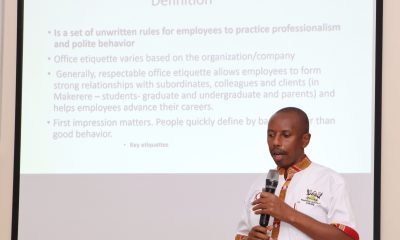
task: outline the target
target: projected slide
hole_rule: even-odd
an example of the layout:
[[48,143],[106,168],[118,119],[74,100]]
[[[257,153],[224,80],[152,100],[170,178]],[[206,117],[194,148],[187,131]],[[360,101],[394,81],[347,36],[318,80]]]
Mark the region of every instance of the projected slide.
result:
[[[372,4],[367,1],[258,1],[199,0],[97,1],[25,1],[23,78],[21,157],[21,173],[257,173],[274,167],[266,143],[267,119],[279,108],[290,106],[300,107],[310,115],[312,140],[307,152],[312,160],[344,173],[370,173],[372,164],[373,102],[374,81]],[[354,17],[355,10],[370,13]]]

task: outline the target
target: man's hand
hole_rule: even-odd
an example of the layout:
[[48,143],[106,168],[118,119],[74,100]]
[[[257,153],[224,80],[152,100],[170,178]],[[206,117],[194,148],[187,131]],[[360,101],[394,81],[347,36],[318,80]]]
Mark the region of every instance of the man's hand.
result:
[[254,206],[252,210],[253,210],[255,214],[267,214],[286,222],[290,219],[294,217],[296,212],[293,208],[288,205],[283,201],[273,194],[271,193],[266,192],[262,192],[259,199],[253,201],[252,205]]
[[270,235],[272,228],[272,226],[265,227],[259,226],[254,226],[250,231],[248,235],[247,240],[274,240],[270,237],[268,236]]

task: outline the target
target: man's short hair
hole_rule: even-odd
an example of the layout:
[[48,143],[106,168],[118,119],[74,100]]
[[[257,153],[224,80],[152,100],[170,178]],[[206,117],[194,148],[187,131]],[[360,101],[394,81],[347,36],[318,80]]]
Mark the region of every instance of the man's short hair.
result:
[[305,128],[305,133],[308,133],[309,131],[309,120],[307,115],[302,109],[295,107],[286,107],[277,111],[275,114],[280,113],[285,113],[292,112],[296,114],[301,122]]

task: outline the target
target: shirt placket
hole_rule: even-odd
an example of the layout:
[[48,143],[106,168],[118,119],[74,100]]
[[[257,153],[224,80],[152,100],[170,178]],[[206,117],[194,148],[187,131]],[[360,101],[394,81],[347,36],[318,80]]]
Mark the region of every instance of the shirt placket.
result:
[[[287,170],[285,183],[283,185],[279,194],[279,198],[283,201],[285,201],[286,195],[287,190],[292,179],[295,174],[308,167],[311,163],[311,162],[306,156],[303,160],[296,164],[288,168]],[[281,223],[280,219],[274,218],[273,225],[272,233],[271,237],[275,239],[278,239],[278,237],[280,229],[280,223]],[[279,173],[280,175],[284,175],[286,170],[282,168],[278,168]]]

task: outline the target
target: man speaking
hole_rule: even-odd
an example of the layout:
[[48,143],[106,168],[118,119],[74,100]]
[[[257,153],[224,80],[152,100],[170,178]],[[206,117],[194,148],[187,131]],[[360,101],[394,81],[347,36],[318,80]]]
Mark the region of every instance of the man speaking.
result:
[[[266,182],[260,181],[252,186],[246,199],[244,209],[238,228],[235,240],[301,240],[305,239],[328,240],[358,240],[359,236],[355,229],[355,222],[345,182],[342,176],[332,170],[313,162],[306,156],[304,149],[309,143],[311,136],[309,132],[309,121],[307,115],[300,109],[292,107],[279,109],[270,119],[268,125],[268,144],[270,153],[277,166],[279,178],[275,193],[261,191]],[[259,226],[261,216],[270,216],[268,226]]]

